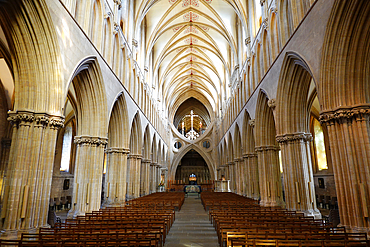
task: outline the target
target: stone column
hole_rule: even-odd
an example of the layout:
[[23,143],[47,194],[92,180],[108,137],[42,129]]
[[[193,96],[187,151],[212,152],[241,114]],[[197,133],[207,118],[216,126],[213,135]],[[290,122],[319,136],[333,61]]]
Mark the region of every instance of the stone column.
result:
[[230,162],[229,165],[230,181],[231,179],[230,184],[230,188],[233,193],[236,193],[236,179],[235,175],[236,175],[235,169],[236,171],[235,162]]
[[235,177],[235,189],[236,189],[235,193],[242,195],[243,179],[243,175],[244,169],[242,169],[242,163],[241,163],[239,158],[235,158],[237,159],[234,159],[235,167],[234,171]]
[[261,199],[260,205],[265,206],[284,206],[283,200],[281,188],[282,188],[281,179],[281,175],[279,167],[279,158],[278,154],[279,148],[278,146],[260,146],[255,148],[258,156],[258,162],[259,180]]
[[140,176],[141,160],[141,156],[136,154],[131,154],[128,156],[129,164],[129,170],[128,168],[129,175],[128,184],[127,197],[129,200],[137,198],[140,196]]
[[106,150],[107,159],[106,170],[106,179],[104,188],[105,190],[105,205],[110,206],[117,206],[125,204],[126,194],[126,190],[127,168],[127,156],[130,149],[124,148],[111,147]]
[[316,218],[321,218],[321,214],[316,207],[312,166],[310,142],[312,141],[312,137],[310,133],[294,133],[281,135],[276,137],[278,143],[280,143],[283,169],[285,197],[286,208],[290,210],[302,211],[306,216],[313,216]]
[[248,153],[243,155],[246,174],[245,177],[245,195],[250,198],[257,200],[259,199],[259,176],[258,169],[257,154],[255,153]]
[[156,191],[161,180],[161,165],[158,165],[157,163],[156,170],[156,181],[155,185]]
[[18,111],[9,113],[8,121],[12,124],[12,141],[10,149],[8,167],[4,184],[4,196],[1,214],[3,234],[2,237],[7,238],[14,238],[19,232],[34,232],[38,227],[47,227],[47,218],[54,160],[56,139],[58,129],[63,127],[64,118],[60,116],[55,116],[44,113],[38,113],[27,111]]
[[73,190],[72,207],[68,214],[68,218],[72,218],[79,215],[83,215],[88,212],[99,210],[101,205],[101,196],[104,155],[104,149],[107,143],[107,138],[103,137],[81,136],[74,136],[74,142],[77,146],[77,149],[75,175]]
[[151,163],[150,166],[150,170],[151,170],[150,174],[151,182],[151,193],[156,193],[156,169],[157,163]]
[[148,159],[142,159],[141,162],[141,179],[140,177],[141,185],[141,192],[140,190],[141,196],[142,196],[150,194],[150,162],[152,162]]
[[370,105],[359,105],[352,107],[341,108],[321,113],[320,120],[323,126],[327,126],[333,166],[340,215],[341,225],[352,231],[370,231],[370,200],[369,202],[370,194],[370,133],[369,129],[370,111]]

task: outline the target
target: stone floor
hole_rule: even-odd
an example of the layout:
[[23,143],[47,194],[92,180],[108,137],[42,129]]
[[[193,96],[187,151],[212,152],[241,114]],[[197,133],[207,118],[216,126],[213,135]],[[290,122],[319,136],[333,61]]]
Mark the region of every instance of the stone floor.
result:
[[196,195],[189,195],[185,200],[180,212],[176,212],[176,217],[175,221],[172,226],[169,233],[166,238],[166,242],[164,247],[217,247],[219,246],[216,232],[213,226],[209,220],[207,213],[202,206],[200,198]]

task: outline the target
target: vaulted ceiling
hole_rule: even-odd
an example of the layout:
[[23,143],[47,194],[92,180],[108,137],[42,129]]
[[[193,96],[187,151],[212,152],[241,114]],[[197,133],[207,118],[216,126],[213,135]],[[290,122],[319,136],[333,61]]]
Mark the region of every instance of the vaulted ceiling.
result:
[[[233,0],[143,0],[135,6],[137,30],[145,26],[145,45],[146,49],[145,60],[151,71],[153,87],[157,90],[159,97],[165,106],[179,106],[190,97],[194,97],[204,104],[209,112],[216,112],[220,107],[222,98],[226,100],[228,87],[232,73],[238,61],[238,40],[245,30],[241,27],[246,21],[245,14],[240,10],[246,9],[245,5],[247,1]],[[172,117],[177,108],[171,110]]]

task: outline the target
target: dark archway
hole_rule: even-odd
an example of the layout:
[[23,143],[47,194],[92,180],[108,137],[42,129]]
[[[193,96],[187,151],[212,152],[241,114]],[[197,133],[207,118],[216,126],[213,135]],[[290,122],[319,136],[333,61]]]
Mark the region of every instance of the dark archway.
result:
[[207,181],[211,179],[211,175],[206,162],[203,158],[198,152],[193,149],[192,149],[186,153],[181,160],[176,170],[176,174],[175,177],[176,181],[181,181],[181,183],[189,184],[189,177],[192,173],[196,176],[197,184],[207,183]]

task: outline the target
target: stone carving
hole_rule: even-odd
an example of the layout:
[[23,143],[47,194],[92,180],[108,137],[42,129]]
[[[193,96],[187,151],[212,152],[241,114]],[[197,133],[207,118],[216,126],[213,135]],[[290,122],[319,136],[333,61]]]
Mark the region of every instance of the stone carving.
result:
[[138,41],[134,39],[132,40],[132,44],[134,47],[138,47]]
[[130,159],[141,159],[142,157],[142,155],[138,154],[129,154],[128,157]]
[[34,122],[37,126],[42,126],[46,127],[49,125],[51,128],[56,129],[64,127],[64,117],[58,116],[51,116],[45,113],[22,112],[21,112],[10,112],[8,117],[7,119],[12,125],[17,124],[30,125]]
[[284,143],[300,141],[306,142],[310,142],[314,139],[313,138],[311,134],[312,133],[308,133],[300,132],[299,133],[295,133],[280,135],[276,136],[276,139],[278,143],[280,143],[284,144]]
[[250,158],[257,157],[257,154],[255,153],[245,153],[244,155],[243,153],[243,158]]
[[74,139],[74,143],[78,145],[86,144],[91,145],[97,145],[95,146],[103,145],[107,145],[108,141],[107,142],[108,138],[101,137],[83,136],[75,136]]
[[363,105],[365,106],[359,106],[351,108],[342,108],[331,111],[321,113],[320,116],[319,120],[321,124],[325,123],[327,124],[331,124],[335,122],[336,121],[338,121],[346,119],[350,119],[355,118],[356,120],[360,120],[363,119],[364,115],[369,115],[370,113],[370,109],[368,105]]
[[63,128],[64,126],[64,120],[65,122],[64,118],[58,117],[52,117],[54,118],[50,119],[49,124],[51,128],[56,129]]
[[276,100],[274,99],[270,99],[270,101],[269,99],[267,103],[270,108],[275,109],[276,105]]
[[280,149],[280,147],[278,146],[271,145],[267,145],[265,146],[259,146],[255,147],[255,151],[257,152],[272,151],[270,150],[275,151],[279,151]]
[[113,153],[128,154],[130,153],[130,150],[128,148],[116,147],[112,147],[108,148],[104,151],[107,153]]
[[253,128],[255,125],[255,119],[251,119],[250,121],[249,119],[249,125]]

